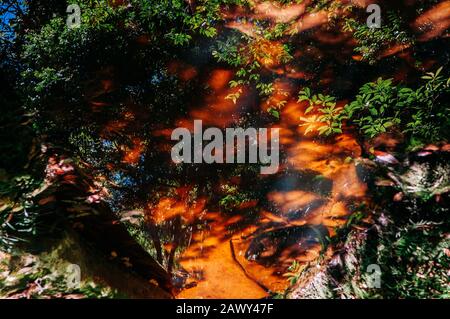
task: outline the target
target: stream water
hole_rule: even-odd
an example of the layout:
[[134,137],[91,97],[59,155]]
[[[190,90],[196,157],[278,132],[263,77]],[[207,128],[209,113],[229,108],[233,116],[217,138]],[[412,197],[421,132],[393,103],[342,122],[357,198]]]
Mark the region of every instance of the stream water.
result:
[[[314,134],[305,135],[305,128],[300,126],[299,118],[305,115],[307,103],[297,101],[297,94],[307,81],[343,97],[363,83],[373,80],[375,75],[380,73],[352,62],[354,44],[349,36],[327,29],[319,28],[292,53],[293,61],[287,65],[279,64],[276,57],[281,43],[274,41],[260,45],[268,58],[262,61],[262,74],[272,78],[274,91],[267,99],[261,99],[255,91],[247,87],[230,88],[229,81],[234,78],[236,70],[212,60],[210,51],[202,49],[188,53],[185,61],[173,60],[165,66],[170,76],[176,77],[182,85],[196,84],[184,111],[159,111],[161,118],[135,103],[126,103],[119,118],[111,119],[105,126],[102,135],[109,147],[116,132],[128,137],[128,143],[116,142],[121,145],[113,151],[123,168],[108,163],[108,178],[121,187],[121,191],[112,191],[112,196],[120,214],[134,212],[144,218],[148,237],[154,255],[173,275],[178,298],[263,298],[287,288],[289,283],[284,275],[293,262],[306,263],[319,258],[325,238],[331,237],[367,199],[367,187],[354,161],[363,152],[352,133],[344,133],[331,138],[321,138]],[[170,161],[170,151],[173,143],[170,139],[171,131],[178,127],[192,128],[194,120],[202,120],[204,126],[223,128],[240,126],[243,121],[256,127],[279,128],[281,160],[279,173],[267,176],[248,174],[227,164],[176,165]],[[384,74],[395,74],[396,80],[405,79],[414,66],[409,53],[394,64],[380,64]],[[242,190],[252,192],[254,196],[229,207],[217,204],[230,194],[236,196]],[[222,32],[232,29],[252,35],[252,29],[230,11],[230,22]],[[326,23],[322,14],[307,14],[299,27],[303,31]],[[292,19],[304,12],[304,6],[299,5],[276,15],[277,19]],[[279,119],[270,118],[266,108],[283,101]],[[226,97],[241,89],[241,96],[235,103]],[[92,102],[93,110],[109,106],[107,102]],[[103,80],[104,90],[115,85]],[[344,100],[337,103],[339,107],[346,104]]]
[[[210,210],[206,199],[198,201],[193,205],[186,202],[187,189],[181,190],[176,199],[162,198],[152,211],[160,219],[172,218],[176,214],[181,214],[183,222],[190,223],[201,221],[202,228],[192,228],[189,235],[189,243],[178,259],[180,266],[187,274],[186,288],[180,291],[178,298],[263,298],[270,292],[280,292],[288,286],[288,280],[283,275],[294,261],[301,262],[311,261],[318,257],[321,249],[320,236],[333,236],[336,228],[343,225],[352,210],[364,199],[366,186],[358,177],[355,166],[350,159],[358,157],[362,152],[352,135],[343,134],[326,143],[314,137],[305,137],[303,128],[299,126],[299,119],[306,107],[296,102],[293,86],[290,81],[276,83],[278,87],[288,94],[288,103],[283,107],[280,120],[276,125],[280,130],[280,148],[284,156],[281,169],[277,175],[252,181],[242,181],[240,176],[235,176],[233,183],[240,184],[266,183],[265,198],[247,202],[232,211]],[[204,99],[204,104],[191,110],[188,118],[179,119],[179,124],[188,126],[192,119],[201,119],[207,125],[225,128],[233,126],[240,114],[250,112],[255,103],[249,103],[252,97],[244,95],[236,104],[224,98],[232,91],[227,84],[234,74],[230,70],[216,69],[209,72],[207,82],[212,90]]]
[[[126,210],[133,210],[135,192],[147,192],[148,202],[139,210],[144,216],[156,258],[173,273],[178,298],[262,298],[287,289],[289,282],[284,275],[293,262],[306,263],[319,257],[325,239],[334,235],[337,228],[345,224],[349,215],[365,200],[366,186],[359,178],[353,159],[361,155],[361,149],[352,134],[343,134],[326,140],[315,135],[305,135],[305,128],[298,125],[307,105],[297,102],[298,84],[305,73],[297,71],[279,75],[274,82],[275,92],[267,99],[273,103],[282,100],[287,101],[281,109],[280,120],[267,119],[267,100],[262,102],[255,92],[244,88],[237,102],[225,98],[236,90],[229,87],[229,81],[233,79],[236,71],[219,65],[197,66],[174,60],[167,69],[184,83],[197,79],[197,86],[208,88],[194,98],[183,115],[171,114],[171,121],[151,126],[149,136],[143,133],[146,121],[151,121],[151,115],[144,114],[137,104],[125,108],[120,119],[115,119],[107,124],[103,134],[110,137],[114,131],[127,135],[130,141],[120,152],[122,166],[127,165],[126,169],[111,168],[110,176],[115,182],[128,190],[128,195],[121,192],[115,192],[115,201],[120,202],[127,197],[128,203],[121,205]],[[173,143],[169,138],[173,129],[179,127],[193,128],[193,120],[202,120],[204,127],[225,128],[239,126],[242,119],[256,116],[253,123],[259,127],[279,128],[281,161],[278,173],[273,175],[245,175],[233,173],[233,167],[227,164],[203,165],[190,164],[179,174],[172,173],[175,166],[170,160],[170,151]],[[246,200],[231,209],[225,209],[216,203],[231,189],[256,191],[258,197]],[[142,185],[143,174],[149,179],[166,175],[176,183],[151,189],[152,182]],[[316,54],[314,47],[306,47],[305,60]],[[157,154],[162,157],[151,158],[148,153]],[[324,75],[321,80],[326,84],[328,80]],[[330,70],[323,68],[325,75]]]

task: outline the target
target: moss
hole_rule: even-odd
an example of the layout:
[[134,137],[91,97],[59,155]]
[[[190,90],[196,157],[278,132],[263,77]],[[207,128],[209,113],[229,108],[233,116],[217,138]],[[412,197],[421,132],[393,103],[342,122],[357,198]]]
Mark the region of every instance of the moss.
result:
[[[123,268],[98,254],[91,248],[80,240],[76,234],[68,232],[56,243],[47,242],[47,250],[39,254],[34,255],[21,251],[17,251],[12,254],[3,253],[0,255],[2,267],[0,274],[0,297],[21,298],[169,298],[171,297],[153,283],[147,282],[142,278],[127,271]],[[80,272],[80,281],[77,285],[77,267]]]

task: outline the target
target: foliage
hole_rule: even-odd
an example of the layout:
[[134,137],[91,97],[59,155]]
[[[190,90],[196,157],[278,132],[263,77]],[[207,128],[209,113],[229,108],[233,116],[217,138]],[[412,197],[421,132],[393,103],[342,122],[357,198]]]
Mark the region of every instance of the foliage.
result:
[[[274,65],[286,63],[292,59],[287,45],[280,45],[272,42],[264,38],[254,38],[245,35],[239,36],[233,32],[226,40],[218,40],[212,54],[218,62],[225,62],[230,65],[237,68],[236,79],[229,81],[230,88],[235,88],[253,84],[261,96],[268,96],[274,92],[273,83],[266,80],[261,74],[261,69],[265,67],[271,67]],[[226,97],[234,102],[240,97],[240,93],[236,93]]]
[[220,198],[219,203],[220,207],[227,211],[231,211],[235,209],[239,208],[239,206],[254,199],[254,195],[250,192],[237,188],[239,187],[227,185],[223,185],[222,188],[223,196]]
[[[313,131],[317,122],[324,124],[316,129],[320,135],[328,135],[342,133],[342,122],[345,118],[342,111],[343,107],[337,107],[336,100],[335,98],[328,95],[319,94],[317,95],[312,95],[310,88],[306,88],[299,92],[298,102],[308,101],[309,105],[304,112],[305,116],[299,119],[306,123],[300,126],[306,126],[305,135],[312,131]],[[310,117],[306,117],[307,114],[311,113],[315,108],[320,115],[314,115]]]
[[1,204],[0,211],[0,249],[2,250],[9,251],[16,244],[20,241],[23,241],[36,234],[36,215],[31,209],[33,205],[26,196],[26,193],[31,191],[37,183],[29,176],[17,176],[11,181],[7,180],[1,182],[0,187]]
[[[448,209],[445,202],[448,198],[448,188],[449,182],[447,176],[449,171],[448,154],[437,152],[427,158],[407,161],[386,173],[382,168],[379,174],[392,180],[394,186],[373,187],[374,204],[370,206],[360,206],[349,219],[346,225],[337,229],[337,236],[331,240],[335,253],[330,261],[312,263],[305,268],[297,271],[289,275],[297,282],[288,293],[291,297],[302,298],[325,296],[336,298],[448,298],[450,291],[448,284],[448,271],[450,264],[450,248]],[[381,272],[380,287],[372,287],[368,265],[379,265]],[[390,199],[399,191],[403,193],[402,202],[394,202]]]
[[[438,217],[438,222],[435,215],[427,221],[423,220],[412,221],[411,216],[402,211],[404,216],[378,215],[379,220],[389,220],[389,225],[384,222],[376,222],[376,226],[364,231],[347,226],[343,229],[339,229],[339,238],[334,238],[333,242],[338,248],[332,262],[322,263],[318,261],[302,267],[292,267],[286,275],[291,279],[291,288],[287,292],[288,298],[316,298],[325,296],[329,298],[363,299],[386,298],[448,298],[450,291],[448,284],[448,269],[450,265],[450,258],[449,253],[450,241],[446,233],[449,225],[444,216]],[[368,270],[369,265],[378,265],[381,271],[380,288],[372,286],[371,274]],[[425,205],[433,206],[428,200]]]
[[392,45],[404,45],[404,46],[413,44],[414,40],[413,36],[408,32],[402,17],[398,12],[392,11],[386,13],[387,18],[382,21],[382,28],[371,28],[367,25],[366,21],[360,22],[353,18],[349,18],[344,21],[343,31],[351,32],[354,38],[358,41],[358,46],[353,50],[362,55],[362,59],[372,64],[375,64],[381,53]]
[[304,113],[307,114],[313,111],[320,114],[310,118],[302,117],[303,125],[307,127],[306,133],[313,131],[316,123],[324,124],[316,130],[321,134],[329,135],[342,132],[341,127],[346,119],[351,125],[355,125],[362,133],[370,138],[384,132],[393,127],[397,127],[412,138],[433,142],[448,136],[449,122],[447,116],[449,109],[446,97],[450,91],[450,79],[442,75],[443,68],[439,68],[436,72],[430,72],[421,78],[426,82],[416,89],[394,84],[391,79],[384,80],[380,78],[375,82],[371,82],[364,85],[359,89],[359,93],[352,102],[348,103],[344,108],[336,107],[335,97],[320,95],[312,95],[309,87],[299,92],[299,101],[309,101],[309,106]]
[[[220,19],[220,8],[239,3],[239,0],[211,1],[196,1],[195,7],[191,7],[182,0],[168,0],[153,2],[135,0],[126,5],[114,6],[105,1],[84,0],[75,2],[81,7],[81,25],[76,28],[67,28],[63,17],[55,16],[23,34],[18,34],[22,43],[21,50],[22,73],[19,83],[26,108],[34,117],[38,129],[48,132],[57,132],[61,134],[69,128],[82,126],[88,115],[88,103],[99,95],[99,74],[109,72],[110,77],[116,75],[111,73],[111,66],[117,67],[116,72],[130,74],[121,78],[122,84],[141,88],[148,84],[147,73],[162,69],[165,62],[172,58],[195,37],[212,37],[216,35],[215,25]],[[54,121],[54,108],[63,104],[71,110]],[[90,87],[90,93],[86,95],[86,87]],[[125,95],[122,89],[117,94]],[[147,44],[138,45],[140,40]],[[40,10],[47,10],[44,4]],[[151,84],[157,86],[159,81]],[[156,46],[149,43],[159,43]]]
[[296,284],[298,281],[304,270],[308,267],[308,264],[302,264],[295,260],[292,264],[292,265],[288,267],[288,272],[284,273],[283,276],[288,278],[289,283],[291,286]]
[[[345,110],[348,115],[364,134],[370,137],[373,137],[380,133],[384,133],[392,126],[400,124],[399,114],[403,106],[410,107],[412,100],[411,101],[410,90],[405,89],[397,92],[390,79],[384,81],[380,78],[376,82],[368,83],[361,88],[355,100],[346,106]],[[402,98],[408,99],[403,104]],[[394,111],[392,110],[398,106],[398,110]]]
[[442,232],[447,226],[437,223],[422,221],[417,222],[411,222],[393,232],[388,235],[384,235],[381,241],[378,260],[384,266],[386,285],[389,285],[390,297],[411,298],[442,298],[447,299],[450,295],[450,290],[448,286],[448,276],[447,272],[450,266],[450,259],[446,252],[450,246],[450,241]]

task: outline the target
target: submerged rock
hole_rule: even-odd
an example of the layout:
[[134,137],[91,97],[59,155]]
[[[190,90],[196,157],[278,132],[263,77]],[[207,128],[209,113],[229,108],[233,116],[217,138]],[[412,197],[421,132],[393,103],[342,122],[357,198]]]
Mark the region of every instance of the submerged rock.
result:
[[253,260],[259,263],[268,265],[276,261],[283,251],[286,249],[294,247],[297,252],[305,251],[312,245],[323,242],[326,236],[328,236],[328,231],[326,227],[319,225],[321,226],[302,226],[286,227],[265,232],[254,237],[251,241],[245,255],[248,260]]

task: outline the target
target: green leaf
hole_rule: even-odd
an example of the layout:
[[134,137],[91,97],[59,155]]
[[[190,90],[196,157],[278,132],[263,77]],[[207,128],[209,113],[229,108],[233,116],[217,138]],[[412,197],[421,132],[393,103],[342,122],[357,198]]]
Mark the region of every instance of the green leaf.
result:
[[314,106],[312,106],[308,107],[305,111],[305,114],[307,114],[311,112],[314,108]]

